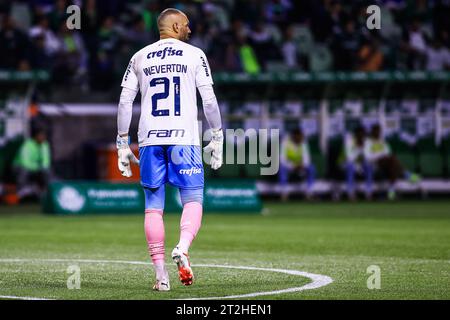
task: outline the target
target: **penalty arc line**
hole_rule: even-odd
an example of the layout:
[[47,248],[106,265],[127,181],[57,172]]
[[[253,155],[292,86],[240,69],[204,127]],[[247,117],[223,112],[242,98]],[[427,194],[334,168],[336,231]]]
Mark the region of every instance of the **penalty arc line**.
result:
[[[230,269],[251,270],[273,272],[299,276],[308,278],[313,281],[303,286],[271,291],[257,292],[245,294],[214,297],[183,298],[178,300],[206,300],[229,299],[248,298],[267,295],[276,295],[285,293],[289,293],[320,288],[333,282],[332,277],[295,270],[256,267],[246,266],[220,265],[212,264],[193,264],[192,267],[199,267],[222,268]],[[92,263],[130,264],[133,265],[152,265],[148,262],[138,261],[114,260],[103,260],[81,259],[0,259],[0,263],[5,262],[17,263],[22,262],[69,262]],[[50,300],[52,299],[29,297],[7,296],[0,295],[0,298],[9,299],[34,300]]]

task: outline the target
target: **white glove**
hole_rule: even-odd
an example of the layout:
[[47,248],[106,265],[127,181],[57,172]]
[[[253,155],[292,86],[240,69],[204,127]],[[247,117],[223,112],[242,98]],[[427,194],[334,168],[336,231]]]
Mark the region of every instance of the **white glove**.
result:
[[214,130],[213,128],[212,133],[212,138],[210,143],[204,148],[204,152],[208,153],[211,152],[211,167],[214,171],[215,170],[219,169],[222,165],[223,161],[223,133],[221,129],[218,129]]
[[118,167],[122,175],[126,177],[131,177],[132,173],[130,163],[130,161],[138,165],[139,165],[139,160],[135,156],[131,150],[129,146],[129,140],[128,136],[125,137],[117,136],[116,144],[118,151]]

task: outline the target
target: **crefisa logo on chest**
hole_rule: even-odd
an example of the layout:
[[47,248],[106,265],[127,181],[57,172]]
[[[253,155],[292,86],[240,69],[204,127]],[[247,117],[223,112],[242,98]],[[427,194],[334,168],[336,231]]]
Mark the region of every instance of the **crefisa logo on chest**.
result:
[[183,56],[183,50],[178,50],[174,49],[171,47],[166,47],[162,50],[151,52],[147,55],[147,59],[158,58],[159,58],[162,60],[163,60],[167,57],[165,56]]

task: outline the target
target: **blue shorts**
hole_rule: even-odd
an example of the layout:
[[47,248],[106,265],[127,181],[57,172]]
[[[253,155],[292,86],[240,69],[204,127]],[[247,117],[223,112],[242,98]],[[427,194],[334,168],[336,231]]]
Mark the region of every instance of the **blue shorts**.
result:
[[148,188],[157,188],[168,182],[174,186],[185,189],[194,189],[203,188],[204,184],[204,173],[200,146],[184,145],[152,145],[152,146],[139,147],[141,186]]

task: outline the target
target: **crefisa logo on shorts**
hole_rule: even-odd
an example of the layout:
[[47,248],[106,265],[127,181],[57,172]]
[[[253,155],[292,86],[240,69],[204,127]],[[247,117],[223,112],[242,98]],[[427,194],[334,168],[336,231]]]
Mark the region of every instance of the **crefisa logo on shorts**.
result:
[[200,174],[202,173],[202,169],[200,168],[191,167],[190,169],[180,169],[179,172],[182,175],[186,175],[191,176],[196,174]]

